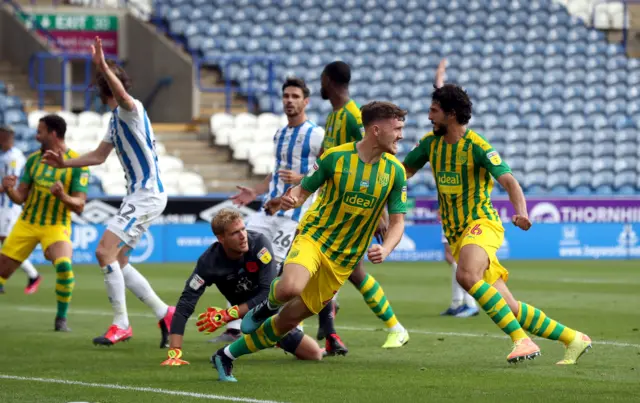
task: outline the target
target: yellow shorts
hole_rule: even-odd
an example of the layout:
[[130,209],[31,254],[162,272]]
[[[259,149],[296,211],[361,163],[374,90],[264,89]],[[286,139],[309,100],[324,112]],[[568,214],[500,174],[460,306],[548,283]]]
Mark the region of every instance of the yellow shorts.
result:
[[471,244],[476,245],[485,250],[489,257],[489,268],[484,272],[483,280],[490,284],[494,284],[500,277],[506,282],[508,279],[508,270],[501,265],[497,258],[497,252],[504,240],[504,229],[500,222],[484,219],[471,222],[462,235],[451,247],[454,258],[458,261],[461,250],[463,246]]
[[71,227],[62,225],[49,225],[43,226],[31,224],[21,219],[19,219],[2,245],[1,253],[14,260],[21,262],[27,259],[39,242],[41,245],[44,252],[53,244],[61,241],[71,243]]
[[334,264],[320,249],[320,245],[317,242],[306,236],[297,236],[286,259],[284,264],[298,264],[304,267],[309,271],[311,276],[309,281],[301,295],[303,301],[309,310],[315,314],[319,313],[326,304],[331,300],[351,274],[353,269]]

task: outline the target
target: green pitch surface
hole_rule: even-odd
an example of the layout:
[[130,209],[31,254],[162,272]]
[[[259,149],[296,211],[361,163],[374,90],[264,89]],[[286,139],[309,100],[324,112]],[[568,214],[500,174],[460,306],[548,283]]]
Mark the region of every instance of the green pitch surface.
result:
[[[551,317],[591,335],[595,347],[574,367],[556,367],[564,351],[560,343],[541,340],[542,357],[513,367],[505,362],[512,345],[483,313],[470,319],[442,318],[437,315],[449,302],[450,270],[444,263],[368,265],[368,269],[380,281],[399,319],[411,332],[411,342],[402,349],[388,351],[380,348],[386,338],[380,321],[371,313],[354,287],[347,283],[340,294],[339,331],[351,352],[345,357],[330,357],[321,362],[301,362],[275,349],[239,359],[234,369],[238,384],[220,384],[207,359],[219,347],[206,342],[209,337],[197,332],[193,318],[188,325],[183,353],[191,365],[183,367],[160,367],[167,351],[158,348],[159,330],[149,309],[128,293],[129,311],[134,334],[132,341],[109,348],[92,346],[91,339],[103,333],[110,323],[111,315],[100,270],[93,266],[75,266],[77,284],[68,321],[73,333],[61,334],[52,331],[55,309],[53,269],[42,266],[44,280],[37,295],[23,295],[25,276],[19,270],[8,283],[6,295],[0,295],[0,402],[154,402],[234,401],[239,402],[443,402],[592,402],[596,401],[637,402],[640,395],[640,320],[640,266],[635,262],[508,262],[511,272],[510,285],[515,296],[544,310]],[[175,305],[192,265],[138,265],[158,292],[169,303]],[[215,289],[209,289],[195,312],[200,312],[208,305],[223,306],[223,300]],[[315,336],[317,322],[314,317],[305,323],[307,331]]]

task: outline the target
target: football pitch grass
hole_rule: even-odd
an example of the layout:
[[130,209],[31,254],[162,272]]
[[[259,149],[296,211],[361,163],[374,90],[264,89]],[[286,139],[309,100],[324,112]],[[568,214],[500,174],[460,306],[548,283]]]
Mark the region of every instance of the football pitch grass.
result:
[[[130,341],[110,348],[92,346],[91,339],[105,332],[112,319],[101,272],[96,266],[77,265],[74,269],[77,282],[69,316],[70,333],[57,333],[52,330],[55,310],[54,273],[51,267],[40,267],[44,279],[37,294],[24,296],[25,275],[18,270],[7,284],[7,294],[0,296],[0,403],[21,402],[195,402],[199,401],[248,402],[467,402],[637,402],[640,398],[640,338],[638,308],[640,304],[640,268],[637,261],[525,262],[506,262],[511,274],[510,286],[515,297],[544,310],[549,316],[590,335],[594,346],[575,367],[556,367],[565,349],[557,342],[538,340],[543,356],[514,366],[505,362],[512,345],[484,313],[468,320],[437,316],[450,300],[450,269],[443,263],[390,263],[366,266],[382,285],[398,317],[410,331],[411,341],[402,349],[383,350],[383,325],[370,311],[354,287],[346,283],[339,295],[341,308],[337,318],[339,332],[350,350],[346,357],[330,357],[320,362],[302,362],[276,348],[239,359],[234,368],[238,384],[219,383],[208,359],[219,346],[206,342],[210,337],[197,332],[194,317],[189,321],[182,351],[191,365],[182,367],[160,367],[167,351],[159,349],[159,328],[150,310],[128,292],[128,307],[134,335]],[[193,265],[187,264],[141,265],[137,266],[167,303],[175,304]],[[216,288],[209,288],[196,309],[196,314],[211,306],[225,306]],[[305,321],[306,331],[315,337],[317,318]]]

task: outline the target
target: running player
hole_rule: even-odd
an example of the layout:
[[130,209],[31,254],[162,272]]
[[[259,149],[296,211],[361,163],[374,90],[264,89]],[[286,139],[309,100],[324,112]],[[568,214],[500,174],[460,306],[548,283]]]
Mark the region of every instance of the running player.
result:
[[[457,265],[452,253],[451,248],[443,230],[442,235],[442,240],[446,262],[450,265],[452,273],[452,278],[451,282],[452,286],[451,302],[448,308],[439,315],[443,316],[468,317],[479,315],[479,310],[473,297],[462,288],[456,279]],[[440,88],[444,86],[445,82],[447,60],[445,58],[440,61],[436,72],[434,83],[434,88]]]
[[158,297],[144,276],[129,263],[129,253],[139,241],[153,221],[162,214],[167,202],[167,198],[160,176],[155,148],[155,137],[143,104],[129,95],[130,79],[121,67],[105,61],[101,40],[97,36],[92,49],[92,57],[97,69],[96,81],[101,100],[113,110],[109,131],[96,149],[77,158],[63,160],[61,154],[52,151],[46,152],[43,162],[58,167],[76,167],[98,165],[103,163],[114,148],[123,167],[127,181],[127,195],[123,199],[119,212],[109,222],[96,250],[96,257],[102,269],[108,296],[114,312],[113,322],[104,335],[93,339],[94,344],[109,346],[133,337],[126,308],[125,287],[132,291],[138,298],[153,310],[162,333],[160,348],[167,347],[171,320],[175,308],[167,305]]
[[[334,296],[359,262],[368,248],[368,259],[375,264],[382,263],[401,240],[404,230],[404,215],[406,211],[406,182],[404,168],[395,157],[402,134],[406,112],[389,102],[373,102],[362,107],[362,116],[365,132],[363,140],[328,149],[316,163],[312,172],[297,186],[288,190],[282,198],[282,208],[286,210],[298,207],[315,191],[325,186],[320,202],[308,210],[300,224],[300,230],[286,259],[282,276],[272,282],[268,298],[247,313],[242,322],[243,338],[217,351],[211,359],[221,381],[236,382],[231,372],[234,360],[241,356],[274,346],[285,335],[303,320],[319,312]],[[383,243],[369,247],[386,204],[388,205],[390,220],[389,228]]]
[[[275,260],[280,264],[284,261],[295,236],[300,219],[312,204],[314,197],[309,197],[303,205],[290,211],[278,211],[273,215],[268,206],[278,206],[280,197],[291,187],[297,185],[310,170],[321,151],[324,134],[324,130],[308,120],[305,111],[309,101],[310,92],[305,82],[298,78],[289,78],[283,85],[283,107],[289,123],[275,133],[274,140],[276,151],[275,171],[253,188],[239,186],[239,193],[231,197],[235,204],[247,205],[259,195],[266,193],[262,209],[248,220],[248,229],[264,234],[273,244]],[[326,338],[326,350],[329,355],[346,354],[347,350],[335,331]],[[240,320],[227,324],[227,330],[213,341],[233,341],[241,336],[240,329]]]
[[[213,333],[220,327],[244,316],[248,311],[267,298],[271,284],[276,276],[278,263],[272,257],[273,250],[267,237],[257,232],[246,230],[241,214],[235,210],[225,209],[218,213],[211,222],[212,230],[218,241],[209,247],[199,258],[194,271],[187,281],[181,296],[177,304],[171,329],[169,357],[160,365],[184,365],[189,363],[183,360],[181,347],[186,324],[206,288],[214,284],[233,306],[225,310],[218,308],[209,308],[202,314],[198,316],[199,320],[196,324],[201,332]],[[293,328],[279,343],[279,347],[303,360],[322,360],[323,351],[314,340],[307,336],[298,328]]]
[[[364,130],[359,105],[349,97],[349,84],[351,77],[351,71],[349,65],[340,61],[335,61],[325,66],[321,76],[321,97],[325,100],[329,100],[333,108],[326,121],[323,148],[326,152],[332,147],[339,146],[348,142],[361,140]],[[401,324],[396,317],[391,306],[380,284],[369,274],[364,270],[364,262],[359,262],[348,279],[358,290],[373,313],[384,322],[389,332],[383,348],[394,348],[401,347],[409,341],[409,333]],[[335,299],[323,309],[319,316],[320,325],[318,335],[319,340],[326,335],[336,334],[334,323]],[[380,223],[380,232],[384,235],[387,225],[387,215],[385,210]]]
[[66,161],[79,155],[65,145],[66,122],[58,115],[47,115],[39,120],[36,139],[41,143],[41,150],[31,154],[28,158],[19,184],[16,189],[17,178],[14,174],[3,177],[2,183],[5,193],[12,202],[19,205],[25,204],[23,211],[4,243],[0,255],[0,278],[6,280],[28,257],[40,242],[45,257],[52,262],[56,270],[56,289],[57,309],[53,330],[66,332],[70,330],[67,325],[67,314],[75,282],[72,267],[71,212],[81,214],[85,206],[89,172],[86,168],[75,168],[65,167],[61,169],[48,167],[41,162],[43,151],[54,152]]
[[[9,176],[19,176],[23,169],[26,161],[24,155],[18,148],[14,147],[14,131],[12,127],[8,126],[0,126],[0,177]],[[18,219],[22,210],[21,206],[12,202],[5,194],[4,188],[0,184],[0,242],[3,243]],[[28,282],[24,292],[27,294],[32,294],[36,292],[41,281],[41,277],[36,269],[30,261],[27,259],[22,262],[20,267],[24,270],[28,277]],[[0,294],[4,293],[4,279],[0,277]]]
[[492,175],[506,189],[517,213],[512,218],[513,224],[525,231],[531,227],[524,195],[518,182],[511,173],[509,166],[483,137],[467,127],[472,111],[472,104],[466,92],[458,86],[448,84],[434,91],[428,117],[433,122],[434,130],[423,137],[418,147],[411,151],[405,159],[404,164],[410,176],[430,161],[437,184],[440,210],[444,231],[458,265],[456,276],[460,285],[472,295],[491,318],[513,340],[514,348],[507,358],[508,362],[516,362],[526,359],[532,359],[540,355],[540,349],[527,335],[524,330],[540,337],[563,342],[567,348],[561,365],[575,364],[578,359],[592,345],[589,337],[563,325],[548,317],[540,310],[514,298],[507,286],[508,272],[498,261],[496,253],[504,238],[504,231],[499,215],[491,203],[490,195],[493,185]]

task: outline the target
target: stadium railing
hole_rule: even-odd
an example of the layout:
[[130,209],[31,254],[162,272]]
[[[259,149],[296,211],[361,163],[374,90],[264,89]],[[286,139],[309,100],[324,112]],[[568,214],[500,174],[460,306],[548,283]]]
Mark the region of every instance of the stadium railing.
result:
[[591,11],[591,27],[595,26],[595,20],[597,12],[598,6],[602,4],[619,3],[623,4],[623,18],[622,41],[622,45],[626,48],[627,44],[629,27],[629,4],[640,4],[640,0],[596,0],[593,5]]
[[[83,54],[60,52],[61,53],[38,52],[31,56],[28,69],[30,86],[37,91],[38,97],[38,105],[40,109],[44,109],[45,97],[45,91],[72,92],[83,92],[85,99],[85,110],[91,110],[96,95],[94,91],[91,91],[92,79],[92,60],[91,55]],[[60,82],[53,83],[45,81],[44,70],[45,72],[45,62],[52,59],[61,62],[62,66],[62,73],[60,78]],[[84,62],[84,68],[85,74],[84,81],[78,84],[71,83],[66,73],[71,67],[71,63],[77,61]],[[106,55],[106,58],[120,64],[123,63],[115,57]],[[66,97],[62,96],[62,109],[66,110],[67,102]]]
[[[274,87],[275,75],[275,66],[279,59],[271,56],[258,56],[230,55],[211,57],[199,57],[193,54],[193,61],[196,74],[196,86],[200,92],[224,92],[225,96],[225,111],[231,114],[231,104],[234,93],[241,93],[257,103],[257,96],[262,95],[269,95],[270,107],[269,113],[275,111],[275,107],[278,95]],[[201,69],[217,65],[224,73],[224,87],[207,86],[203,85],[201,78]],[[246,67],[249,73],[248,78],[245,82],[246,87],[239,87],[234,84],[230,72],[230,68],[232,64],[240,64]],[[266,88],[261,88],[254,85],[254,77],[252,68],[257,65],[266,65],[268,71],[268,75]]]

